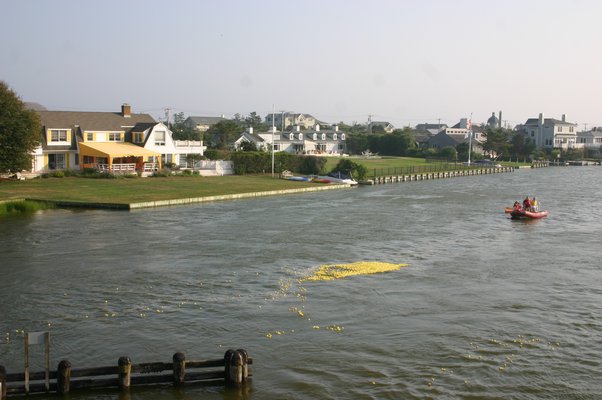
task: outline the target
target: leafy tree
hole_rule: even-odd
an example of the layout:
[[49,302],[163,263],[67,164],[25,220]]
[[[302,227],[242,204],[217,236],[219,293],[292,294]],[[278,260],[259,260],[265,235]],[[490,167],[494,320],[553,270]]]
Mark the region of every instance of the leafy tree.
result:
[[250,151],[258,151],[257,147],[255,144],[255,143],[244,140],[243,140],[240,146],[240,150],[249,152]]
[[5,82],[0,81],[0,171],[7,172],[14,172],[31,169],[32,163],[32,151],[39,145],[41,125],[39,117],[34,111],[26,109],[23,102],[20,99],[8,86]]
[[174,114],[174,122],[170,125],[170,129],[173,134],[173,139],[178,140],[203,140],[203,134],[191,127],[184,124],[185,119],[183,111],[182,112]]
[[255,112],[251,112],[244,120],[247,126],[251,127],[255,130],[260,131],[266,131],[268,130],[268,126],[264,123],[262,122],[262,118]]
[[347,136],[346,140],[346,144],[347,150],[350,154],[360,154],[368,149],[368,139],[366,135],[362,134],[352,134]]
[[355,179],[365,179],[368,171],[367,167],[363,165],[348,159],[341,159],[331,172],[341,172],[347,175],[351,175]]
[[214,147],[218,149],[224,149],[228,148],[241,132],[241,126],[234,121],[230,120],[223,120],[210,127],[206,133],[210,141],[209,145]]
[[458,152],[455,147],[451,146],[447,146],[447,147],[442,148],[439,153],[439,156],[446,159],[450,161],[456,161],[458,158]]
[[507,129],[501,128],[494,128],[488,127],[485,132],[486,140],[483,144],[483,149],[487,151],[493,151],[499,155],[504,154],[508,154],[511,146],[510,142],[510,138],[512,134],[512,131]]

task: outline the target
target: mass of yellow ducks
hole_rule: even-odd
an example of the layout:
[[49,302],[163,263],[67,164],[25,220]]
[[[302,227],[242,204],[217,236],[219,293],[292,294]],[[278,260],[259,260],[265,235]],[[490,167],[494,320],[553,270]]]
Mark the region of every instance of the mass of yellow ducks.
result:
[[301,281],[323,281],[339,279],[357,275],[365,275],[381,273],[395,271],[407,266],[409,264],[396,264],[384,262],[364,261],[345,264],[338,264],[322,265],[310,276]]

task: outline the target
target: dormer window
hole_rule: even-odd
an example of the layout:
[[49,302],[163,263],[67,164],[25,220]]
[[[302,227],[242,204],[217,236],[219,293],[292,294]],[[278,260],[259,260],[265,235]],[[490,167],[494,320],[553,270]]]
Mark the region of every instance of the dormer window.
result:
[[294,135],[292,132],[289,136],[290,141],[291,140],[294,140]]
[[67,130],[51,130],[50,133],[50,138],[51,142],[67,142]]
[[333,140],[338,140],[337,135],[335,132],[333,135]]
[[313,140],[317,140],[317,135],[315,132],[313,135]]
[[322,140],[326,140],[326,134],[324,133],[322,133],[321,138]]
[[303,140],[303,134],[301,133],[299,133],[298,138],[299,140]]
[[121,133],[117,132],[109,132],[108,135],[108,141],[121,141]]
[[345,140],[345,135],[343,132],[341,135],[341,140]]

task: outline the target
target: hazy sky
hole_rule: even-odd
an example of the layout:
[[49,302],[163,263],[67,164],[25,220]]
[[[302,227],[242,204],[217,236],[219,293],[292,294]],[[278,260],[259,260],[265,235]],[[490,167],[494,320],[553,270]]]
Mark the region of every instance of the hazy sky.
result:
[[0,0],[0,80],[4,80],[24,101],[35,101],[52,110],[119,111],[121,103],[130,103],[134,112],[147,112],[157,119],[164,118],[164,108],[190,115],[215,116],[256,111],[263,117],[274,110],[309,113],[326,122],[365,123],[370,113],[374,120],[388,120],[398,127],[426,122],[453,124],[472,113],[474,122],[485,122],[493,112],[503,111],[503,119],[513,126],[539,114],[560,119],[562,114],[582,128],[602,125],[602,110],[597,99],[602,87],[602,1],[521,0],[517,1],[461,0],[299,0],[295,1],[231,0],[138,0]]

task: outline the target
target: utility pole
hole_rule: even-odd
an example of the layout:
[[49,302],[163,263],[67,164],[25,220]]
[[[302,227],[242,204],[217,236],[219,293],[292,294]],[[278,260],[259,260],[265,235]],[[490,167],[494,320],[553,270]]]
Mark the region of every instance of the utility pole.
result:
[[587,132],[587,125],[589,124],[585,123],[584,124],[584,132]]
[[373,115],[371,114],[369,114],[368,117],[369,133],[370,134],[372,134],[372,119]]

